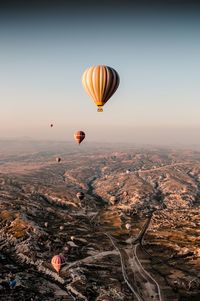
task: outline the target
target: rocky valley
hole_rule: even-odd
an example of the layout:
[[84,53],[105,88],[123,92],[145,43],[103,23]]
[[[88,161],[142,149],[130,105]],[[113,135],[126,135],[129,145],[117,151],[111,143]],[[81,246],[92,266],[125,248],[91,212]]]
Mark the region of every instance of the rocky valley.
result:
[[[66,142],[0,141],[0,300],[15,301],[81,300],[96,301],[127,301],[131,300],[190,301],[200,300],[200,151],[174,148],[148,147],[136,147],[128,145],[113,145],[89,144],[78,146]],[[66,259],[58,273],[50,262],[54,255],[62,255]],[[9,284],[10,274],[16,279],[16,285],[13,289]],[[77,192],[83,192],[85,197],[82,201],[77,196]],[[61,162],[55,161],[59,155]]]

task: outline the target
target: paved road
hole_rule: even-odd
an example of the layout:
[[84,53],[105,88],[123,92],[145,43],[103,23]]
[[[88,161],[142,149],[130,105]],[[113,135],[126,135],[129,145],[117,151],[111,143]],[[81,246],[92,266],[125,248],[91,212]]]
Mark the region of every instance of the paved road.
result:
[[148,172],[162,170],[169,167],[171,168],[172,167],[186,165],[191,164],[191,162],[178,162],[180,163],[176,163],[165,165],[158,167],[154,168],[135,171],[134,173],[137,173],[142,174]]
[[104,233],[108,236],[116,250],[117,250],[120,257],[123,277],[135,297],[136,301],[163,301],[161,294],[159,285],[152,275],[149,274],[142,265],[142,264],[139,258],[139,253],[143,253],[141,246],[143,238],[147,230],[151,220],[152,216],[150,216],[140,232],[137,238],[134,239],[131,244],[124,248],[120,248],[117,242],[109,233]]

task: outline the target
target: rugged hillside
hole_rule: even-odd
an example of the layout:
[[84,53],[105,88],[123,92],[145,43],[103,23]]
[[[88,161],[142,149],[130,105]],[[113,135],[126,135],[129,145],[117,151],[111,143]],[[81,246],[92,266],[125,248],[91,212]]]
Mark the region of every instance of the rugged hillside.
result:
[[[107,234],[111,235],[121,249],[130,248],[149,216],[153,213],[139,256],[145,269],[155,277],[160,285],[163,300],[200,300],[200,255],[199,251],[200,201],[200,153],[197,152],[171,149],[138,149],[130,147],[126,149],[103,148],[103,147],[75,149],[70,145],[61,143],[37,143],[25,142],[23,154],[18,144],[13,142],[1,142],[0,197],[0,300],[99,300],[136,300],[123,275],[119,253],[114,247]],[[65,255],[66,262],[59,275],[51,265],[51,257],[59,254]],[[11,272],[17,280],[16,289],[10,289],[8,283]],[[79,190],[85,193],[85,199],[81,201],[75,196]],[[58,164],[55,159],[58,155],[63,159]]]

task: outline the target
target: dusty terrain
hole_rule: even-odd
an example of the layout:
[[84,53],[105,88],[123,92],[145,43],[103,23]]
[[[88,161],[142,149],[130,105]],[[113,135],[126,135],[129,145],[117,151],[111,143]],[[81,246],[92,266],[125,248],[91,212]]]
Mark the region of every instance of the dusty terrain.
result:
[[[108,146],[83,144],[79,147],[73,144],[61,142],[1,141],[0,146],[0,300],[16,301],[41,300],[105,300],[133,300],[194,301],[200,299],[200,150],[183,150],[172,148],[143,148],[113,145]],[[52,255],[63,254],[67,259],[58,276],[51,264]],[[17,285],[15,289],[10,289],[7,284],[8,273],[16,275]],[[80,191],[84,192],[86,198],[80,202],[75,195]],[[58,156],[62,158],[61,163],[55,162]],[[146,229],[144,226],[150,219]],[[141,239],[137,240],[138,234]]]

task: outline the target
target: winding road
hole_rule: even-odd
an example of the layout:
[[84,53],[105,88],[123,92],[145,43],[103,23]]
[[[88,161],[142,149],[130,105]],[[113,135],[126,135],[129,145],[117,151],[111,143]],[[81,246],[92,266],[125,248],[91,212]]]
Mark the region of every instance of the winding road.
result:
[[119,243],[110,234],[106,233],[105,234],[111,241],[114,247],[117,251],[120,257],[123,278],[135,297],[136,301],[163,301],[159,285],[153,276],[148,273],[142,265],[141,261],[138,256],[143,252],[142,248],[142,244],[143,238],[147,230],[151,220],[152,214],[145,224],[137,237],[125,248],[119,247]]

